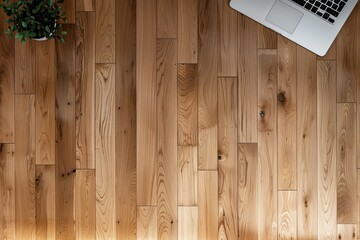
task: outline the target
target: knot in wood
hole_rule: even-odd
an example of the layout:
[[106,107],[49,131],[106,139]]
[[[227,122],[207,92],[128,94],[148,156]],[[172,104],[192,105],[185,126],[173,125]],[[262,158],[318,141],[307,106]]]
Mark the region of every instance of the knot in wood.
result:
[[260,111],[259,115],[260,115],[261,118],[264,118],[265,116],[265,111]]
[[277,96],[278,101],[282,103],[284,103],[286,99],[284,92],[280,92]]

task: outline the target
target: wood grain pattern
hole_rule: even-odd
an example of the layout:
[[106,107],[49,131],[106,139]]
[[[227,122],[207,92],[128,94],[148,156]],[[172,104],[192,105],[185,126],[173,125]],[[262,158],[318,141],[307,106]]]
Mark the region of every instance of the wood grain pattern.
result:
[[15,65],[15,51],[14,47],[15,43],[13,39],[9,39],[4,32],[8,25],[5,22],[6,17],[3,11],[0,14],[0,143],[14,143],[14,99]]
[[156,205],[157,201],[157,156],[156,152],[157,148],[156,143],[157,124],[156,91],[156,0],[139,0],[137,3],[137,27],[136,34],[137,44],[136,67],[136,108],[137,120],[136,124],[137,168],[137,205]]
[[95,0],[76,0],[75,4],[76,6],[76,11],[95,11],[96,7],[95,2]]
[[237,30],[237,23],[238,25],[237,17],[238,15],[236,11],[229,6],[228,1],[218,0],[218,31],[217,35],[218,39],[218,76],[224,76],[228,77],[232,76],[234,77],[238,76],[237,67],[237,46],[238,42],[237,39],[238,35]]
[[115,129],[116,165],[116,203],[117,239],[131,240],[136,240],[136,226],[137,222],[136,195],[136,180],[137,176],[136,171],[136,75],[136,30],[136,0],[116,1],[116,50],[117,48],[115,72],[117,79],[115,84],[116,110],[115,121],[116,125]]
[[55,164],[55,80],[56,74],[55,70],[56,66],[55,61],[55,44],[54,39],[50,41],[40,42],[36,42],[36,53],[35,60],[36,67],[35,71],[36,85],[36,154],[36,164]]
[[318,220],[318,180],[317,175],[318,163],[317,148],[313,147],[317,145],[317,78],[316,55],[308,51],[301,47],[297,47],[297,145],[297,192],[298,206],[297,210],[298,216],[298,226],[297,230],[298,234],[298,239],[304,239],[311,240],[317,238]]
[[15,40],[15,67],[16,65],[15,72],[15,93],[25,94],[24,93],[30,94],[34,94],[36,89],[35,68],[35,63],[34,65],[35,57],[35,47],[34,42],[30,41],[26,41],[25,44],[21,43],[20,40]]
[[64,239],[75,239],[74,213],[74,189],[68,186],[74,186],[75,179],[76,157],[76,137],[75,114],[75,53],[75,25],[65,25],[64,28],[68,33],[65,38],[66,44],[62,44],[56,41],[56,61],[57,65],[56,72],[57,73],[56,84],[56,158],[55,162],[56,166],[56,206],[57,210],[56,219],[56,224],[57,238]]
[[224,128],[234,128],[237,132],[237,122],[238,124],[237,117],[237,108],[238,110],[237,101],[237,78],[219,78],[218,81],[218,123],[219,129]]
[[[219,166],[218,175],[218,204],[219,208],[218,217],[218,229],[219,239],[236,239],[238,235],[238,226],[237,221],[238,217],[237,212],[238,207],[237,202],[237,133],[236,128],[222,127],[219,128],[218,151],[221,158],[218,162]],[[234,108],[234,112],[236,112],[236,108]]]
[[178,139],[178,145],[184,146],[189,145],[196,146],[198,141],[197,137],[198,115],[198,88],[197,69],[197,65],[193,64],[178,64],[178,81],[177,85],[178,99]]
[[75,225],[76,239],[96,239],[96,180],[96,176],[95,170],[76,170],[75,185],[74,187],[75,191],[75,215],[74,217],[75,221]]
[[56,232],[55,231],[55,194],[55,165],[36,165],[35,174],[35,183],[36,205],[36,239],[55,239]]
[[178,0],[178,61],[180,63],[197,63],[198,61],[198,0]]
[[1,144],[0,147],[0,202],[1,209],[0,214],[0,239],[15,239],[15,171],[14,154],[15,148],[14,144]]
[[148,240],[157,239],[157,220],[156,207],[149,207],[143,206],[137,208],[137,239],[141,239]]
[[356,105],[352,103],[338,103],[337,106],[337,175],[337,223],[343,224],[348,223],[356,223],[357,219],[356,195],[357,189],[357,182],[356,169],[357,165],[356,152],[356,121],[355,123],[356,115]]
[[199,86],[198,99],[198,130],[199,128],[198,137],[198,157],[199,169],[206,170],[217,170],[217,162],[216,158],[217,154],[216,150],[217,146],[217,65],[217,40],[216,36],[217,32],[217,18],[215,17],[217,13],[217,0],[199,0],[199,24],[199,40],[198,79]]
[[338,224],[337,227],[337,233],[338,237],[337,239],[355,240],[358,239],[358,233],[357,235],[358,228],[356,224]]
[[277,42],[278,38],[277,37],[277,33],[270,29],[262,25],[258,24],[258,48],[261,49],[276,49],[277,47]]
[[[360,76],[360,32],[359,30],[356,31],[357,33],[356,37],[357,41],[357,50],[356,48],[357,56],[357,61],[356,59],[357,68],[356,66],[357,72],[356,70],[357,78],[357,136],[358,136],[360,136]],[[360,168],[360,138],[358,137],[357,138],[357,167]],[[356,8],[357,16],[357,26],[360,26],[360,8],[358,4]],[[359,226],[358,229],[360,232],[360,225],[357,226]],[[360,213],[358,217],[360,221]]]
[[278,194],[278,225],[279,223],[278,232],[278,239],[297,239],[297,213],[296,209],[297,203],[297,195],[296,191],[279,191]]
[[318,219],[319,223],[318,228],[318,233],[319,239],[335,239],[336,233],[336,225],[337,221],[336,214],[337,199],[336,180],[336,111],[335,107],[336,101],[336,64],[332,61],[319,61],[317,69],[317,85],[318,109],[317,113],[318,123],[318,144],[319,148],[318,155],[318,177],[319,181],[318,186],[318,207]]
[[96,238],[103,239],[114,239],[116,236],[116,227],[115,222],[116,218],[115,209],[115,66],[112,64],[97,64],[95,69],[96,73],[96,115],[95,123],[96,129],[95,133],[96,137],[96,216]]
[[296,152],[297,141],[296,140],[296,131],[297,115],[296,105],[297,103],[296,90],[297,78],[296,64],[297,58],[296,51],[296,44],[279,35],[278,40],[278,93],[277,97],[278,103],[277,129],[278,133],[278,142],[283,143],[278,145],[278,190],[296,190],[297,184],[297,177],[296,173],[297,169]]
[[238,20],[239,20],[238,25],[238,65],[239,78],[238,87],[238,142],[243,143],[253,143],[257,142],[258,131],[257,126],[257,120],[258,114],[257,109],[258,103],[257,88],[258,90],[257,73],[257,31],[255,31],[257,24],[252,20],[242,15],[239,15]]
[[177,89],[177,40],[173,39],[159,39],[157,42],[157,120],[158,124],[157,131],[157,149],[158,171],[157,205],[158,207],[157,212],[158,218],[157,222],[158,228],[158,239],[177,239],[178,234],[177,217],[177,178],[173,177],[177,175]]
[[95,25],[95,12],[87,13],[81,12],[76,14],[75,37],[76,44],[75,55],[75,115],[76,137],[76,168],[95,168],[95,153],[94,149],[95,143],[95,97],[95,72],[94,68],[95,64],[95,30],[91,27]]
[[198,227],[199,239],[203,239],[212,240],[218,239],[218,178],[217,180],[218,172],[216,171],[199,171],[198,174],[198,220],[199,224]]
[[198,207],[178,207],[179,222],[178,239],[188,239],[197,240],[198,238]]
[[35,198],[35,152],[36,148],[35,139],[35,95],[27,95],[16,95],[15,100],[15,109],[16,107],[15,116],[15,140],[16,144],[15,155],[15,218],[16,222],[15,229],[15,234],[18,239],[36,239]]
[[178,188],[178,206],[196,206],[197,202],[198,188],[197,190],[198,182],[198,175],[197,152],[197,146],[178,146]]
[[115,4],[115,0],[105,0],[101,1],[96,1],[96,29],[95,33],[96,37],[96,50],[95,55],[96,59],[96,63],[115,63]]
[[258,144],[238,144],[237,152],[238,160],[237,164],[238,200],[238,221],[239,239],[257,240],[259,235],[258,228],[258,210],[257,189],[259,185],[258,164]]
[[178,0],[157,0],[157,38],[177,38],[177,34],[178,30],[177,31],[178,24],[177,19],[178,21]]
[[258,87],[259,108],[258,106],[259,116],[261,112],[265,115],[259,117],[258,124],[259,134],[258,141],[260,170],[259,168],[260,185],[258,189],[259,192],[258,205],[260,219],[259,220],[259,239],[276,239],[278,226],[277,219],[277,151],[277,139],[276,126],[277,106],[276,102],[277,84],[277,55],[275,50],[259,50],[258,55],[258,59],[259,63],[258,68],[259,89]]
[[337,102],[356,102],[357,92],[356,94],[357,78],[356,74],[357,62],[356,55],[352,54],[357,50],[356,45],[356,31],[353,29],[357,29],[356,20],[356,10],[353,15],[352,13],[344,26],[338,35],[336,39],[337,49],[337,66],[336,70],[337,78]]

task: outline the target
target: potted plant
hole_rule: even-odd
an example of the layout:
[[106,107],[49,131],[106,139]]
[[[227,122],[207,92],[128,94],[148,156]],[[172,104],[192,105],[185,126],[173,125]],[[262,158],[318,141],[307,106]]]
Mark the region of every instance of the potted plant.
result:
[[57,3],[63,3],[64,0],[59,0],[56,2],[52,0],[20,0],[16,1],[4,0],[0,6],[4,11],[8,17],[6,21],[9,26],[5,33],[12,37],[19,38],[23,44],[27,39],[42,40],[53,39],[58,39],[62,42],[64,42],[63,36],[67,32],[61,30],[62,24],[66,22],[65,13]]

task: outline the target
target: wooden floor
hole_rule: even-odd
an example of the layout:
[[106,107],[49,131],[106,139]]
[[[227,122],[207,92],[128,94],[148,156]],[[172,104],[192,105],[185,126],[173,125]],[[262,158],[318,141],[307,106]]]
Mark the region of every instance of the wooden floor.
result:
[[5,14],[0,15],[0,239],[157,239],[202,240],[223,239],[258,240],[287,239],[312,240],[359,239],[360,176],[360,5],[352,14],[327,55],[319,57],[230,9],[226,0],[66,0],[64,5],[69,22],[64,28],[68,33],[64,45],[54,41],[19,43],[3,35]]

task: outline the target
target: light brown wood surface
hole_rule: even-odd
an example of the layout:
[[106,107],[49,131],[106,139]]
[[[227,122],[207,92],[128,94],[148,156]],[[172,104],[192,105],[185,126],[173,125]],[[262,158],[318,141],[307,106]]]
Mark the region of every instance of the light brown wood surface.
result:
[[78,12],[76,15],[75,38],[76,42],[75,63],[75,74],[76,79],[75,86],[75,101],[76,149],[76,168],[95,168],[95,152],[94,148],[95,144],[95,130],[94,126],[95,120],[95,72],[94,68],[95,64],[95,31],[93,27],[95,24],[95,13],[91,12],[90,13]]
[[15,148],[14,144],[1,144],[0,147],[0,193],[2,197],[0,199],[0,205],[2,210],[0,213],[0,238],[5,239],[15,239],[15,165],[14,156]]
[[63,3],[70,22],[63,25],[67,33],[64,44],[54,40],[43,42],[28,41],[25,45],[2,34],[5,27],[4,13],[0,12],[0,239],[110,239],[131,240],[142,239],[261,240],[286,239],[313,240],[358,239],[360,179],[360,116],[360,6],[356,7],[327,54],[319,57],[230,8],[228,0],[70,0]]

